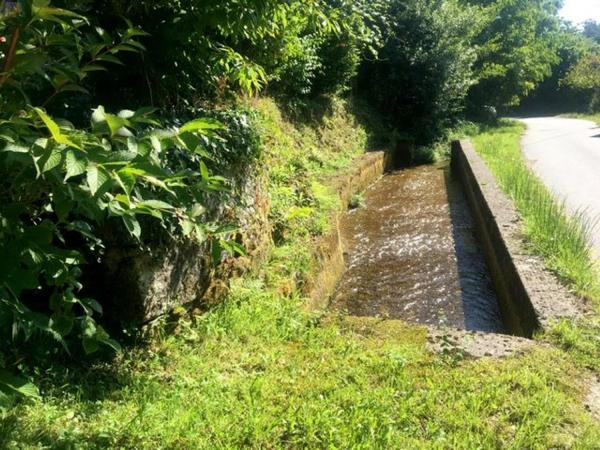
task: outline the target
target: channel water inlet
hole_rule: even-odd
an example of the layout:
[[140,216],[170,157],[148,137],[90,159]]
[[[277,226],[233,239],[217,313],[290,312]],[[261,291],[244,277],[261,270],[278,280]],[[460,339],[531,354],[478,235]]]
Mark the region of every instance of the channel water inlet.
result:
[[501,314],[482,252],[474,235],[474,225],[459,182],[452,178],[447,164],[412,167],[389,173],[364,192],[364,206],[350,211],[341,218],[340,228],[344,245],[347,269],[339,282],[332,300],[332,306],[355,316],[380,316],[414,323],[489,332],[505,332]]

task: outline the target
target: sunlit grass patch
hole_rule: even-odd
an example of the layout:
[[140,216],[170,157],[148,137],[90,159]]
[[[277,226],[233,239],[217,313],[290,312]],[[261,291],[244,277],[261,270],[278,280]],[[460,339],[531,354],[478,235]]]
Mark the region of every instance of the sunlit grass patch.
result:
[[47,394],[44,402],[16,409],[0,421],[0,445],[9,448],[211,448],[406,448],[490,448],[589,448],[600,439],[600,430],[580,405],[580,387],[572,381],[581,375],[562,352],[546,349],[504,360],[462,360],[433,356],[425,351],[421,333],[400,324],[380,322],[373,330],[368,322],[330,322],[322,326],[298,317],[292,308],[278,309],[261,295],[210,314],[208,321],[218,326],[192,325],[179,336],[170,336],[146,350],[121,359],[122,370],[129,372],[129,379],[107,386],[91,399],[85,392],[98,382],[92,369],[83,379],[71,374],[64,380],[71,386],[64,392],[57,387]]
[[[21,404],[0,414],[0,449],[34,448],[85,449],[107,448],[144,449],[317,448],[424,448],[447,449],[498,448],[593,448],[600,439],[600,428],[582,407],[583,387],[575,382],[583,374],[566,352],[547,348],[501,360],[493,359],[473,360],[455,354],[435,355],[426,350],[426,330],[399,321],[350,317],[335,312],[321,317],[305,311],[300,293],[302,282],[316,270],[311,254],[311,239],[323,231],[319,221],[334,209],[331,194],[324,187],[322,176],[345,166],[304,158],[301,145],[290,149],[294,142],[312,142],[311,132],[285,129],[291,125],[273,120],[269,136],[274,153],[269,164],[278,177],[271,180],[270,190],[280,190],[274,220],[281,220],[281,237],[258,273],[234,280],[227,300],[202,316],[172,323],[168,333],[162,333],[145,345],[129,347],[113,361],[68,367],[59,366],[39,376],[43,399]],[[344,148],[347,163],[360,147],[345,147],[351,124],[335,126],[342,135],[338,143],[331,129],[327,142],[339,144],[321,148],[323,157]],[[313,217],[284,217],[289,206],[311,208]],[[315,163],[320,169],[305,169]]]
[[598,319],[592,320],[581,320],[577,321],[573,320],[564,319],[553,324],[546,333],[546,338],[553,342],[568,352],[577,361],[579,365],[596,371],[600,371],[600,322]]
[[543,256],[547,266],[561,277],[577,294],[600,302],[600,277],[589,246],[589,233],[593,224],[582,214],[569,214],[564,205],[554,197],[541,181],[528,167],[521,153],[520,138],[525,128],[523,124],[513,121],[503,121],[499,127],[486,130],[472,138],[474,145],[498,180],[502,188],[514,202],[524,222],[524,230],[533,251]]

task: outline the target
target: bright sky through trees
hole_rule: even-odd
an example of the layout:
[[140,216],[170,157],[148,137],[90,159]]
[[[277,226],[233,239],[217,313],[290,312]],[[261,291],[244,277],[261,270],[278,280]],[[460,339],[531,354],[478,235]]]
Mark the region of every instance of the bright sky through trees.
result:
[[581,23],[591,19],[592,20],[600,21],[600,0],[565,0],[563,9],[561,11],[561,15],[575,24]]

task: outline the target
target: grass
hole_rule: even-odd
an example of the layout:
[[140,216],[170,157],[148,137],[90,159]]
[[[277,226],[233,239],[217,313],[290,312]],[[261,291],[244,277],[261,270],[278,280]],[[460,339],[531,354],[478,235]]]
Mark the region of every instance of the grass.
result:
[[586,114],[582,113],[572,113],[568,114],[563,114],[564,117],[580,119],[593,121],[599,125],[600,125],[600,113],[590,113]]
[[543,256],[546,265],[568,284],[575,293],[600,303],[600,278],[591,253],[588,237],[591,224],[581,215],[572,216],[568,214],[564,205],[556,200],[550,192],[528,167],[521,153],[520,140],[525,128],[523,124],[513,121],[504,121],[501,126],[489,129],[472,137],[476,149],[498,180],[502,188],[514,202],[524,222],[524,230],[532,251]]
[[[299,289],[315,268],[310,263],[310,241],[322,231],[321,221],[334,207],[323,177],[346,168],[360,148],[364,132],[344,111],[343,104],[332,122],[299,128],[281,118],[271,102],[256,105],[263,112],[266,156],[273,177],[270,184],[276,196],[273,220],[279,220],[281,235],[262,271],[233,281],[228,300],[203,316],[164,324],[164,332],[147,344],[130,347],[113,360],[86,366],[55,367],[37,377],[44,398],[22,403],[0,413],[0,449],[37,448],[83,449],[102,448],[171,449],[258,448],[420,448],[445,449],[500,448],[596,448],[600,438],[600,427],[582,407],[584,369],[564,350],[542,347],[530,353],[501,360],[472,360],[455,353],[436,355],[427,351],[425,330],[395,321],[305,313]],[[312,217],[284,216],[293,207],[310,207]],[[597,348],[580,348],[581,360],[592,360]],[[569,332],[559,334],[567,343]],[[583,339],[572,338],[578,346]]]
[[156,342],[151,347],[128,352],[108,366],[97,366],[84,373],[63,373],[47,384],[43,402],[22,406],[3,417],[0,427],[0,447],[9,448],[271,448],[593,448],[600,438],[600,430],[580,407],[580,387],[571,380],[582,376],[561,351],[543,349],[523,357],[504,360],[465,361],[458,358],[433,356],[424,349],[424,331],[391,321],[334,319],[321,323],[299,312],[298,300],[278,298],[265,291],[265,287],[256,281],[237,284],[229,302],[193,324],[181,323],[176,334]]
[[[526,127],[519,122],[505,120],[497,127],[480,130],[470,130],[475,147],[499,182],[502,188],[513,201],[521,216],[524,224],[524,231],[532,252],[543,256],[546,266],[553,271],[577,294],[593,301],[596,306],[596,311],[600,313],[600,280],[597,266],[593,259],[587,237],[591,224],[582,216],[568,214],[563,204],[557,201],[550,192],[528,167],[522,155],[519,141]],[[596,316],[577,319],[564,319],[555,323],[539,337],[553,344],[567,352],[577,366],[596,372],[600,371],[600,321]],[[571,115],[600,123],[600,116]]]

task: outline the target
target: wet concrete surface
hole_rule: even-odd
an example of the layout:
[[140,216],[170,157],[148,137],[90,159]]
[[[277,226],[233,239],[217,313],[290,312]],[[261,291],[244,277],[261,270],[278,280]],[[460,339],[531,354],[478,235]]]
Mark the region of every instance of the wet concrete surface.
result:
[[451,178],[447,165],[439,166],[430,165],[399,170],[385,176],[364,193],[365,206],[351,211],[342,217],[340,227],[344,244],[347,270],[338,284],[332,303],[333,307],[344,310],[354,316],[379,316],[427,325],[452,327],[477,331],[504,332],[500,311],[482,253],[473,234],[473,222],[459,183]]

